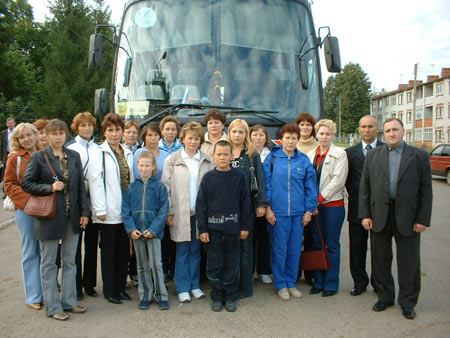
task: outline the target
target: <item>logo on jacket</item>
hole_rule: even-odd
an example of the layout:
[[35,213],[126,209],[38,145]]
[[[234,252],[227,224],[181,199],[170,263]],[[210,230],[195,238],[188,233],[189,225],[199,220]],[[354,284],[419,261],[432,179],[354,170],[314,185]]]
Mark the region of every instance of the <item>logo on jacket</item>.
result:
[[223,215],[215,215],[208,217],[208,223],[213,224],[235,223],[237,223],[239,218],[238,214],[231,214],[227,216]]

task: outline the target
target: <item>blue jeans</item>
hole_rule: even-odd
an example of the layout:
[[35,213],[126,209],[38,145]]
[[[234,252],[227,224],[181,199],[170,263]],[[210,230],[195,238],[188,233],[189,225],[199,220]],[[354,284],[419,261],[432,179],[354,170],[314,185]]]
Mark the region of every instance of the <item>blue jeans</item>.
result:
[[201,256],[200,251],[200,240],[196,238],[196,220],[195,215],[190,218],[191,228],[191,241],[181,242],[176,242],[175,280],[174,278],[177,293],[189,292],[192,290],[200,288],[200,260]]
[[34,217],[25,214],[23,210],[17,209],[15,217],[21,238],[22,250],[22,269],[24,282],[25,298],[26,304],[41,303],[43,299],[40,272],[40,258],[41,260],[40,252],[39,241],[34,238]]
[[[329,270],[321,270],[315,271],[314,278],[314,287],[320,289],[327,291],[333,291],[337,292],[339,288],[340,258],[340,236],[345,214],[345,207],[320,207],[318,216],[325,244],[328,251],[330,266]],[[315,222],[314,218],[310,225],[313,238],[313,249],[320,249],[322,246],[316,222]]]
[[[138,280],[138,291],[140,300],[151,301],[153,296],[158,302],[163,301],[168,301],[168,293],[164,283],[164,278],[161,257],[161,240],[157,238],[151,239],[143,239],[133,240],[136,256]],[[153,282],[152,279],[152,272],[153,274]]]
[[61,255],[62,267],[61,296],[58,291],[57,280],[57,268],[56,261],[59,239],[49,240],[40,240],[41,254],[41,275],[43,294],[43,299],[45,306],[45,311],[47,316],[51,316],[57,313],[61,312],[65,309],[70,309],[77,306],[76,279],[76,268],[75,259],[79,236],[73,232],[72,227],[69,220],[66,220],[65,231],[62,238]]
[[[297,279],[301,252],[303,233],[302,216],[277,216],[277,221],[270,232],[272,237],[272,244],[273,248],[272,255],[272,268],[274,281],[274,285],[278,291],[279,290],[287,287],[290,288],[295,287]],[[272,227],[269,223],[267,227]]]

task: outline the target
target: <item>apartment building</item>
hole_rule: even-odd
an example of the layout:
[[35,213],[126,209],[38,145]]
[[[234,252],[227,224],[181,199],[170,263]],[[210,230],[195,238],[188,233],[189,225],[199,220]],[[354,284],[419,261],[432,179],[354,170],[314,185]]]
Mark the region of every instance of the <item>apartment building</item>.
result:
[[[420,81],[416,81],[417,92],[415,116],[415,135],[414,142],[416,146],[431,149],[441,143],[450,143],[450,68],[441,68],[441,75],[429,75],[426,82]],[[396,90],[380,94],[372,98],[370,112],[377,120],[380,127],[387,118],[394,117],[401,119],[406,129],[405,138],[405,142],[412,143],[414,86],[414,81],[409,81],[409,84],[400,84]]]

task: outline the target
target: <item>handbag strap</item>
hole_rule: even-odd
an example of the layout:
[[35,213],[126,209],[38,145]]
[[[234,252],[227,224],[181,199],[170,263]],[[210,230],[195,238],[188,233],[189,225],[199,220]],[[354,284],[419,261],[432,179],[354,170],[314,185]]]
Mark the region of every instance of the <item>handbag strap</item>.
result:
[[320,237],[322,245],[322,249],[325,249],[325,244],[321,230],[319,219],[317,215],[315,216],[316,224],[317,224]]
[[16,158],[16,164],[17,178],[18,183],[19,181],[20,176],[21,162],[21,156],[18,155]]
[[55,181],[59,181],[58,178],[58,177],[53,168],[51,164],[45,151],[43,149],[42,153],[46,162],[50,169],[52,173],[53,177],[53,178]]

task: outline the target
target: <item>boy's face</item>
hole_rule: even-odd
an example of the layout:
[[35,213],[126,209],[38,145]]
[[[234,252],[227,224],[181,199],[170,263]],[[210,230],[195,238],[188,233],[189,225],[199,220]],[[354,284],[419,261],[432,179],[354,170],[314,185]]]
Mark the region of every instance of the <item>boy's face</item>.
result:
[[225,171],[230,169],[230,163],[232,159],[232,152],[229,146],[221,146],[219,145],[215,147],[215,150],[212,155],[213,159],[215,162],[217,170],[221,171]]
[[162,134],[165,142],[170,144],[174,142],[174,141],[177,136],[177,132],[178,132],[176,123],[174,122],[170,122],[170,121],[165,123],[163,128],[161,131]]
[[147,180],[151,176],[154,169],[154,166],[150,158],[140,158],[138,162],[138,169],[143,180]]

